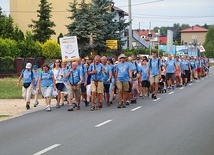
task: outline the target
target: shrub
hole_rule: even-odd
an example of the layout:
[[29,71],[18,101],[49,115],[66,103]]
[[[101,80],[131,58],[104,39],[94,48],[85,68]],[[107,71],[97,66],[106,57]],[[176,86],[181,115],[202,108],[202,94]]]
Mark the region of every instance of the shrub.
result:
[[0,56],[3,57],[7,56],[16,57],[20,55],[20,50],[17,45],[17,42],[13,40],[9,39],[4,39],[0,38]]
[[6,56],[1,58],[0,59],[0,72],[3,73],[13,73],[15,69],[14,64],[15,58],[10,56]]
[[42,48],[42,56],[46,58],[47,59],[54,59],[61,58],[61,53],[59,44],[55,41],[53,40],[49,40],[45,42]]

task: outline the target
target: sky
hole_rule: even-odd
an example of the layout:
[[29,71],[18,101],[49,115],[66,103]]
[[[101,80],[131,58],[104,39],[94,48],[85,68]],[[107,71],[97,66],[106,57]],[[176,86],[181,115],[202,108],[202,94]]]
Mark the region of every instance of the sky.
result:
[[[202,25],[206,24],[211,25],[209,24],[214,24],[214,0],[131,0],[132,18],[132,25],[133,29],[145,29],[149,29],[150,27],[150,21],[151,23],[151,28],[158,26],[158,27],[165,26],[173,26],[174,23],[187,24],[191,26],[193,26],[197,24]],[[113,0],[116,6],[122,9],[128,13],[128,1],[130,0]],[[0,5],[3,9],[4,13],[9,14],[10,9],[9,8],[9,0],[0,0]]]

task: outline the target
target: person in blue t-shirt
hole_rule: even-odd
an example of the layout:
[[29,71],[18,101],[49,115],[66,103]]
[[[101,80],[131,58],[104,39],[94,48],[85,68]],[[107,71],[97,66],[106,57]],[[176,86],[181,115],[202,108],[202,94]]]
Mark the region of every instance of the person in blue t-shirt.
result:
[[195,77],[195,73],[196,67],[195,58],[192,56],[191,55],[190,62],[191,71],[190,74],[190,82],[193,82],[193,80]]
[[[81,59],[79,59],[75,61],[78,63],[78,70],[79,68],[83,77],[83,79],[80,87],[82,99],[85,104],[86,108],[88,105],[86,92],[87,80],[87,69],[85,65],[86,64],[81,63]],[[82,61],[82,62],[86,62],[84,61],[86,60]]]
[[182,64],[180,60],[179,61],[179,56],[176,56],[175,59],[175,73],[176,83],[176,87],[181,87],[182,85],[182,80],[181,76],[182,70]]
[[160,59],[157,58],[157,55],[155,51],[152,52],[152,57],[149,61],[149,68],[148,73],[150,76],[150,82],[151,90],[153,93],[152,92],[152,97],[153,99],[157,99],[156,94],[157,96],[158,91],[158,87],[159,79],[161,76],[161,64]]
[[39,105],[38,98],[38,92],[39,88],[38,81],[41,74],[38,70],[38,66],[36,65],[34,65],[33,68],[33,72],[35,80],[36,87],[37,88],[32,90],[32,94],[34,95],[34,99],[35,103],[34,101],[34,107],[37,107],[38,103]]
[[42,71],[40,75],[40,77],[38,83],[39,86],[41,90],[42,94],[45,99],[46,105],[47,105],[46,110],[46,111],[50,111],[52,110],[50,104],[51,106],[51,97],[54,90],[55,93],[57,89],[56,88],[56,83],[54,75],[52,71],[51,69],[50,71],[50,67],[46,64],[45,63],[42,67]]
[[201,75],[201,62],[199,57],[197,56],[195,62],[196,66],[196,70],[195,74],[196,72],[195,77],[196,79],[200,79]]
[[190,74],[191,70],[190,62],[189,61],[187,56],[185,55],[183,60],[182,63],[182,75],[183,81],[185,86],[187,86],[188,78]]
[[174,90],[175,73],[175,68],[176,64],[175,66],[175,61],[173,60],[171,55],[169,55],[167,60],[165,64],[166,70],[166,77],[168,88],[169,89],[173,88],[172,89]]
[[110,92],[109,94],[110,90],[110,86],[112,75],[112,71],[110,67],[107,63],[107,58],[108,57],[104,56],[101,58],[101,62],[103,65],[104,70],[102,74],[104,75],[102,75],[102,79],[104,86],[104,95],[106,95],[106,99],[107,101],[106,106],[109,107],[110,105],[109,101],[110,99]]
[[148,63],[147,59],[143,59],[140,67],[141,79],[141,90],[143,98],[146,96],[147,96],[149,89],[150,85],[148,71],[148,66],[147,62]]
[[[126,108],[127,93],[128,93],[130,85],[129,86],[129,82],[132,83],[132,69],[133,69],[130,65],[130,63],[126,62],[125,61],[126,56],[123,54],[122,54],[119,56],[120,62],[118,65],[117,63],[115,77],[116,83],[118,90],[118,99],[119,103],[118,104],[118,108],[122,108],[120,107]],[[123,103],[122,101],[123,99]]]
[[68,111],[73,111],[74,108],[77,107],[77,110],[80,110],[80,98],[81,100],[80,88],[83,78],[83,74],[82,74],[80,69],[78,67],[78,63],[76,62],[72,62],[72,67],[69,72],[65,77],[68,77],[69,78],[69,82],[71,85],[72,94],[74,95],[75,101],[77,103],[72,103],[72,101],[73,100],[69,99],[69,106]]
[[32,69],[31,70],[32,65],[31,63],[27,63],[25,69],[23,69],[20,76],[18,80],[17,87],[19,87],[21,79],[22,81],[23,79],[22,95],[22,96],[25,100],[26,104],[26,109],[29,110],[30,108],[30,102],[32,90],[32,84],[35,90],[36,88],[36,84],[34,76]]
[[110,82],[110,89],[109,87],[110,91],[109,89],[110,94],[110,98],[109,101],[111,105],[112,103],[114,98],[115,92],[114,94],[115,88],[115,67],[113,63],[113,60],[111,59],[107,59],[107,63],[109,66],[112,73],[112,76]]
[[92,103],[91,107],[91,111],[94,111],[95,109],[95,101],[97,95],[97,104],[96,108],[98,111],[101,107],[101,100],[104,89],[103,84],[102,78],[103,74],[103,72],[105,72],[104,66],[100,63],[100,57],[98,54],[96,57],[95,55],[94,61],[89,67],[88,74],[91,75],[91,83],[92,97],[91,99]]

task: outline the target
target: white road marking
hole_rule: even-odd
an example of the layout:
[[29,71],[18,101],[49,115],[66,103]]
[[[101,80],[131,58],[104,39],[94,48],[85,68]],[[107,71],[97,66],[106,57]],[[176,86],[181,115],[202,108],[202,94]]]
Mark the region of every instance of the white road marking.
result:
[[174,90],[173,92],[168,93],[169,95],[174,94]]
[[152,101],[154,101],[155,102],[161,99],[162,98],[158,98]]
[[138,106],[140,107],[137,107],[131,110],[132,112],[137,110],[141,108],[142,108],[142,106]]
[[194,84],[190,83],[189,86],[193,85]]
[[181,90],[185,88],[183,87],[180,88]]
[[55,144],[51,146],[40,151],[32,155],[41,155],[57,147],[61,145],[62,144]]
[[113,120],[108,120],[95,126],[96,127],[100,127],[106,124],[111,122]]

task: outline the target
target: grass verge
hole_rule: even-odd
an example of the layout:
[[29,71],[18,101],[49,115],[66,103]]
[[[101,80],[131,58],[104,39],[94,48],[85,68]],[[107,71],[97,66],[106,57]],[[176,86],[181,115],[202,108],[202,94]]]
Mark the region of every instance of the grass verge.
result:
[[10,115],[0,115],[0,118],[5,118],[10,117]]
[[21,82],[19,87],[17,87],[17,85],[18,77],[13,77],[15,78],[6,78],[0,79],[0,99],[20,99],[21,97],[21,92],[22,94],[21,88],[22,90],[22,86]]

